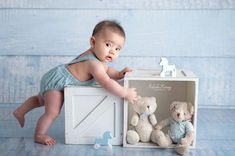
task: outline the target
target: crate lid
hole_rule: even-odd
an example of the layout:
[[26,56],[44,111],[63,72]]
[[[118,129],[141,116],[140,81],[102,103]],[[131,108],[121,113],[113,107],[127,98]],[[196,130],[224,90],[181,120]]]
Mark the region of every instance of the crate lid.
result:
[[176,73],[176,77],[174,77],[166,75],[165,77],[161,77],[160,75],[161,69],[136,69],[131,72],[126,73],[124,78],[125,80],[134,79],[144,79],[151,80],[149,79],[158,80],[181,80],[196,79],[198,78],[192,71],[183,69],[177,69]]

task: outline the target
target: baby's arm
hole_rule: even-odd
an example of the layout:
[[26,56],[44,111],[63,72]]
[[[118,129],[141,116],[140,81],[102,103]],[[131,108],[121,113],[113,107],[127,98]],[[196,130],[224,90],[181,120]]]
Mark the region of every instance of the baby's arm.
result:
[[111,67],[108,67],[107,72],[107,73],[109,76],[111,78],[115,80],[118,80],[124,78],[125,73],[127,72],[131,72],[132,70],[130,68],[126,67],[122,70],[121,71],[117,71],[117,70]]
[[135,100],[137,100],[137,94],[134,88],[125,88],[123,87],[114,80],[110,78],[108,74],[107,74],[103,64],[98,62],[92,61],[89,64],[89,72],[93,77],[101,86],[115,95],[116,95],[120,97],[124,98],[129,101],[129,102],[134,103]]

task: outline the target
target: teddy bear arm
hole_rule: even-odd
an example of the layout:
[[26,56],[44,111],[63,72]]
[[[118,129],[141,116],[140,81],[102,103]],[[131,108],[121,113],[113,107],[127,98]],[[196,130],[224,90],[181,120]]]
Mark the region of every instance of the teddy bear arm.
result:
[[137,113],[133,114],[133,115],[131,119],[131,125],[133,126],[137,126],[139,119],[139,117]]
[[170,121],[168,117],[167,119],[163,120],[155,126],[155,129],[161,130],[163,128],[169,125]]
[[157,120],[154,114],[151,114],[149,117],[150,122],[154,127],[157,123]]
[[185,137],[181,139],[181,144],[184,145],[190,145],[192,142],[194,138],[194,131],[191,131],[187,133]]
[[190,142],[193,141],[194,137],[194,131],[191,131],[187,133],[186,137]]
[[191,122],[188,122],[186,125],[185,130],[186,128],[186,133],[185,137],[181,139],[181,144],[186,145],[190,145],[194,138],[194,128]]

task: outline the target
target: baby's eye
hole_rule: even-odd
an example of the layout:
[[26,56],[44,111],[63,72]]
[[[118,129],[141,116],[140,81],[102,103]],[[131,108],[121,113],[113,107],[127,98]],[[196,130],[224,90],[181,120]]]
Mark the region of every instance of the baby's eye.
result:
[[116,51],[120,51],[121,49],[120,48],[116,48]]
[[110,43],[106,43],[106,47],[111,47],[111,44]]

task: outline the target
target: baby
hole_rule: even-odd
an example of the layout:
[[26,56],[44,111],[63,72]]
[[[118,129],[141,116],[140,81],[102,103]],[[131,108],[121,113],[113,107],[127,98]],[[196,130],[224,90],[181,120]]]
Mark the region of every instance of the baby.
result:
[[127,67],[120,71],[120,72],[106,65],[106,62],[111,62],[116,59],[117,59],[124,45],[125,39],[125,33],[123,29],[117,22],[113,21],[100,21],[95,27],[93,31],[92,35],[90,39],[90,48],[69,63],[57,66],[49,71],[42,77],[40,85],[40,93],[27,99],[24,103],[13,112],[21,127],[24,127],[25,117],[24,119],[25,114],[36,107],[45,106],[45,112],[39,119],[35,130],[35,134],[34,138],[35,142],[51,146],[52,145],[56,144],[56,140],[53,138],[47,135],[48,130],[53,122],[57,117],[60,113],[63,103],[64,99],[63,92],[65,86],[70,85],[92,85],[96,81],[104,88],[115,95],[124,98],[132,104],[137,98],[137,94],[134,88],[125,88],[115,81],[123,78],[126,72],[130,72],[132,70]]

